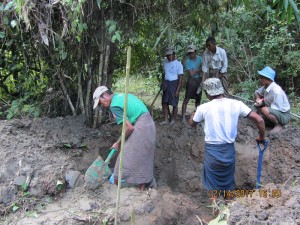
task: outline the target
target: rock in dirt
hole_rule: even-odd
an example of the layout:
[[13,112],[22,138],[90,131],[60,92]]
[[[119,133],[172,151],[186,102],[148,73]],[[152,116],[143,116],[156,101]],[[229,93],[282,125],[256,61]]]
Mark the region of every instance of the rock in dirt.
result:
[[84,183],[84,179],[82,174],[78,171],[75,171],[70,170],[66,171],[65,175],[65,179],[68,184],[68,187],[72,188],[72,189],[83,185]]
[[7,187],[0,187],[0,203],[2,203],[6,204],[13,201],[15,198],[15,189],[13,187],[9,186]]
[[80,208],[81,210],[87,212],[85,211],[90,211],[92,209],[91,204],[92,203],[88,200],[84,199],[82,200],[81,200],[79,204],[80,204]]
[[259,219],[257,220],[263,221],[267,220],[269,215],[268,214],[267,212],[263,211],[261,212],[260,212],[257,218]]

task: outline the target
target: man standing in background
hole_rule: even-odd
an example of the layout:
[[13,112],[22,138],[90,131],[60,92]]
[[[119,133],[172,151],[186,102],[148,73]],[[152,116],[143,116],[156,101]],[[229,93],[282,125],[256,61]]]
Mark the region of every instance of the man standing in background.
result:
[[189,44],[187,53],[189,58],[185,61],[185,70],[187,71],[188,75],[188,79],[186,84],[186,88],[185,97],[182,106],[182,123],[186,123],[185,113],[186,111],[187,105],[190,99],[195,99],[195,107],[199,106],[201,101],[202,91],[201,89],[197,90],[200,85],[201,81],[201,75],[200,75],[202,60],[201,56],[197,55],[197,51],[195,46],[194,45],[190,45]]
[[162,85],[163,94],[162,99],[162,106],[164,117],[164,121],[160,123],[160,125],[169,124],[169,117],[168,119],[169,111],[169,105],[173,106],[173,109],[172,116],[170,124],[174,124],[175,123],[178,111],[179,94],[182,81],[183,70],[183,66],[180,61],[176,60],[175,49],[172,47],[170,47],[166,49],[165,55],[167,59],[163,62],[165,74],[165,77],[163,82]]
[[228,96],[228,73],[227,75],[228,62],[226,53],[224,49],[217,46],[216,45],[216,41],[214,37],[209,37],[206,41],[206,49],[203,54],[203,61],[202,68],[203,74],[202,83],[208,78],[219,78],[221,81],[222,85],[224,89],[224,94]]

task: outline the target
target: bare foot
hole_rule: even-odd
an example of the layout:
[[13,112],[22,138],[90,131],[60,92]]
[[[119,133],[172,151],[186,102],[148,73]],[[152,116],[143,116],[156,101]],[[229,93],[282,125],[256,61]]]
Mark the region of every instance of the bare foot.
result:
[[274,133],[272,134],[280,132],[283,128],[282,126],[278,124],[279,125],[277,125],[269,132],[272,133]]
[[144,183],[139,185],[139,190],[144,191],[145,189],[145,184]]

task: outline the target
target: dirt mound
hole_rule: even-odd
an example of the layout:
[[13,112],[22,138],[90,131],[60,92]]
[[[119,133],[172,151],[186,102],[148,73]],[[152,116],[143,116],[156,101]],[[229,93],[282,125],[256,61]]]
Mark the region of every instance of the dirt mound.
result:
[[[0,223],[15,224],[100,224],[105,219],[112,221],[115,209],[116,187],[106,183],[95,191],[89,191],[84,187],[83,175],[88,167],[100,155],[103,159],[108,155],[110,147],[119,136],[121,128],[115,125],[104,125],[96,129],[87,128],[83,116],[50,119],[46,118],[31,120],[27,119],[7,121],[0,121],[0,157],[3,161],[0,165],[0,213],[2,217]],[[199,220],[196,215],[205,221],[212,217],[212,211],[209,207],[207,192],[201,187],[201,174],[203,158],[203,147],[204,133],[201,125],[193,128],[178,122],[172,125],[157,126],[157,146],[155,158],[155,176],[158,184],[158,188],[142,192],[132,188],[124,188],[121,192],[121,201],[120,216],[121,224],[131,224],[133,219],[135,224],[200,224]],[[272,190],[280,190],[282,195],[278,198],[256,196],[238,199],[230,206],[231,216],[229,220],[231,224],[262,224],[273,223],[276,218],[279,225],[281,221],[291,224],[287,217],[299,222],[299,186],[296,181],[300,177],[299,172],[300,128],[295,126],[287,126],[280,135],[269,135],[270,145],[264,156],[262,177],[263,189],[269,191],[272,195]],[[255,188],[257,167],[258,151],[254,140],[258,136],[255,126],[247,120],[241,120],[239,124],[239,132],[236,144],[236,170],[235,181],[237,189],[251,190]],[[116,157],[109,166],[113,167]],[[283,215],[276,217],[273,213]]]

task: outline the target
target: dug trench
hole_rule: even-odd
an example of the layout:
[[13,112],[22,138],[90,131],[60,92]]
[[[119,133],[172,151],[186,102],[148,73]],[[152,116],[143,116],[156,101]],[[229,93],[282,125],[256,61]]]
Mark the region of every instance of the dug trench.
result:
[[[84,185],[84,172],[99,155],[104,159],[108,155],[110,146],[116,141],[120,134],[121,127],[113,124],[104,124],[95,129],[89,128],[85,123],[83,116],[76,117],[29,119],[13,120],[9,121],[3,120],[0,124],[0,190],[0,211],[1,215],[0,224],[102,224],[106,219],[111,225],[115,215],[115,207],[117,188],[107,182],[94,191],[87,190]],[[125,188],[121,189],[119,216],[120,224],[158,225],[181,224],[193,225],[207,222],[214,217],[213,212],[214,207],[210,207],[208,194],[201,185],[201,176],[204,146],[204,134],[202,125],[192,128],[185,124],[178,122],[172,125],[157,126],[157,142],[155,160],[155,177],[159,187],[142,192],[134,188]],[[261,191],[256,190],[252,196],[237,197],[226,206],[230,209],[229,224],[300,224],[300,186],[298,182],[300,174],[300,127],[289,125],[279,134],[274,135],[268,134],[270,144],[263,157],[262,187]],[[258,151],[255,140],[258,135],[254,124],[246,119],[241,119],[239,123],[239,130],[235,145],[236,149],[236,163],[235,182],[236,190],[254,190],[256,182]],[[113,167],[116,158],[115,156],[109,167]]]

